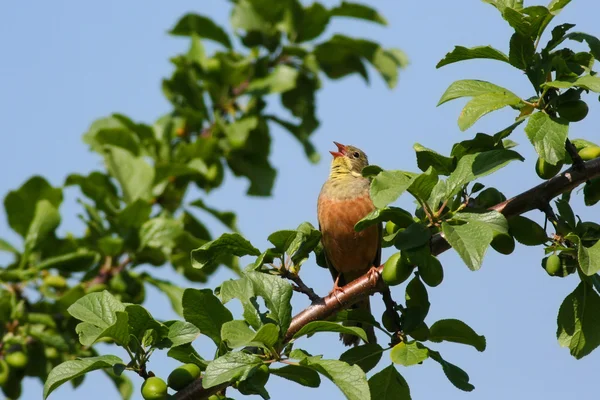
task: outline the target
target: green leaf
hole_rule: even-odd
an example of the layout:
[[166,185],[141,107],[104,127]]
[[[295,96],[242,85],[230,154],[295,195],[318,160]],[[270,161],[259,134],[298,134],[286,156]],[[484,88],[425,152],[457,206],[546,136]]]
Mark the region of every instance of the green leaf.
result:
[[306,358],[299,363],[320,373],[329,379],[343,392],[347,399],[352,400],[369,400],[371,399],[366,375],[360,367],[356,365],[351,366],[344,362],[336,360],[315,360],[310,358]]
[[219,43],[230,49],[231,47],[230,39],[224,29],[219,26],[210,18],[196,14],[188,13],[179,19],[179,20],[169,33],[173,35],[182,36],[191,36],[196,35],[199,37],[209,39]]
[[523,157],[515,151],[499,149],[487,151],[475,154],[469,154],[462,157],[459,161],[456,168],[451,174],[446,182],[446,198],[450,198],[459,192],[464,185],[478,178],[486,176],[502,168],[512,161],[517,160],[524,161]]
[[443,59],[439,61],[435,68],[438,68],[450,64],[461,61],[473,59],[492,59],[509,63],[509,57],[502,52],[490,46],[479,46],[471,48],[467,48],[462,46],[456,46],[453,50],[445,55]]
[[300,384],[304,386],[315,388],[320,386],[321,380],[317,372],[309,368],[301,366],[291,365],[287,365],[281,368],[274,368],[270,369],[271,374],[278,376],[283,378]]
[[497,93],[505,95],[507,98],[518,99],[518,96],[504,88],[486,81],[478,80],[459,80],[452,83],[443,94],[438,103],[438,106],[448,101],[463,97],[476,97],[482,95],[493,93]]
[[200,269],[209,266],[213,266],[218,263],[225,257],[233,255],[240,257],[248,255],[256,256],[260,255],[260,251],[238,233],[225,233],[215,240],[207,243],[191,252],[192,267]]
[[149,220],[152,209],[152,205],[147,201],[139,199],[129,204],[118,213],[116,219],[117,224],[124,228],[139,229],[145,222]]
[[437,362],[441,365],[446,376],[454,386],[461,390],[470,392],[474,389],[473,385],[469,383],[469,377],[467,373],[463,370],[457,366],[447,361],[442,358],[439,352],[429,349],[429,357]]
[[199,329],[201,333],[211,338],[217,346],[221,343],[221,339],[220,335],[223,324],[234,319],[231,313],[212,292],[210,289],[196,290],[198,289],[186,289],[183,294],[182,303],[183,309],[183,313],[185,320],[193,324]]
[[412,146],[416,153],[418,167],[423,171],[427,171],[431,166],[438,172],[443,175],[449,175],[454,169],[456,165],[456,159],[453,157],[445,157],[434,151],[423,146],[418,143],[416,143]]
[[391,221],[401,227],[410,225],[414,222],[412,214],[405,210],[399,207],[384,207],[386,208],[377,209],[373,211],[356,223],[355,228],[356,231],[361,231],[369,227],[380,223],[384,221]]
[[60,271],[76,272],[79,271],[87,271],[100,260],[100,256],[97,252],[92,252],[82,248],[81,247],[78,251],[54,257],[45,258],[43,262],[36,265],[37,270],[52,269],[56,269]]
[[314,39],[320,36],[326,28],[330,20],[331,13],[322,4],[315,2],[302,9],[302,12],[294,12],[294,27],[296,35],[295,42],[300,43]]
[[572,234],[567,234],[566,239],[577,245],[577,252],[578,262],[581,270],[585,275],[590,276],[594,275],[600,271],[600,240],[590,247],[585,247],[578,235]]
[[353,347],[343,353],[340,357],[340,361],[346,362],[350,365],[357,365],[366,373],[368,372],[376,366],[382,357],[383,349],[381,346],[375,343],[368,343],[360,346]]
[[444,222],[442,225],[442,230],[445,238],[448,242],[457,252],[466,265],[472,270],[478,270],[481,266],[485,253],[493,238],[493,231],[487,224],[476,221],[472,221],[464,225],[451,225]]
[[178,238],[183,232],[183,222],[167,217],[158,217],[149,220],[142,225],[139,232],[140,240],[140,250],[147,247],[160,249],[169,255],[175,245]]
[[175,285],[169,281],[161,280],[146,275],[144,278],[145,281],[153,285],[168,297],[171,303],[173,309],[178,315],[183,316],[182,297],[183,297],[184,289],[180,287]]
[[573,32],[565,35],[565,39],[569,39],[577,41],[581,43],[584,41],[589,45],[590,51],[596,60],[600,60],[600,41],[598,38],[591,35],[580,32]]
[[252,282],[253,290],[255,294],[263,298],[267,307],[271,311],[267,316],[279,324],[281,334],[284,334],[287,330],[291,321],[291,317],[292,308],[290,302],[292,294],[292,289],[291,284],[277,276],[270,275],[265,273],[255,272],[250,272],[246,274],[246,278]]
[[438,174],[433,168],[434,167],[429,167],[429,169],[422,173],[414,177],[412,182],[408,189],[409,193],[415,197],[419,201],[425,202],[429,199],[432,192],[438,181],[439,181]]
[[247,92],[257,94],[263,94],[282,93],[293,89],[296,85],[296,80],[298,76],[298,72],[296,69],[289,66],[280,64],[276,66],[268,76],[261,78],[253,79],[248,86]]
[[568,80],[557,80],[544,83],[541,87],[550,87],[554,88],[565,89],[573,87],[578,87],[596,92],[600,92],[600,77],[596,76],[589,75],[585,75],[580,77],[576,79]]
[[568,295],[563,302],[560,307],[557,320],[558,324],[557,336],[560,346],[570,348],[570,354],[579,359],[589,354],[600,345],[600,297],[589,283],[582,281],[573,292]]
[[125,309],[128,315],[129,334],[141,341],[148,330],[153,330],[161,338],[168,336],[169,328],[165,325],[158,322],[152,316],[145,308],[137,304],[128,304]]
[[62,189],[52,187],[45,179],[39,176],[34,176],[25,182],[19,189],[9,192],[4,199],[4,203],[7,221],[12,229],[23,237],[25,237],[34,218],[37,204],[39,200],[47,200],[54,208],[58,208],[63,200]]
[[279,231],[272,234],[267,238],[276,248],[280,253],[286,253],[290,256],[295,267],[298,268],[308,259],[310,252],[312,252],[319,243],[321,236],[320,231],[314,228],[313,225],[307,222],[302,222],[295,231]]
[[222,383],[234,381],[243,381],[248,377],[251,371],[263,363],[262,359],[255,355],[241,352],[230,352],[216,359],[209,363],[203,376],[202,382],[203,388],[208,388],[216,386]]
[[195,340],[201,333],[199,329],[194,325],[188,322],[180,321],[176,321],[171,325],[169,326],[168,339],[172,342],[172,346],[178,346],[186,344],[191,342]]
[[421,324],[427,316],[430,306],[427,290],[425,286],[417,276],[415,276],[406,287],[405,292],[406,308],[401,317],[404,329],[408,332],[410,332]]
[[230,211],[220,211],[205,204],[202,199],[198,199],[188,204],[191,206],[197,207],[207,212],[217,219],[226,226],[233,231],[237,231],[237,219],[235,213]]
[[120,185],[123,193],[124,200],[128,203],[132,203],[138,199],[150,200],[152,196],[151,191],[155,173],[154,168],[144,160],[141,156],[137,157],[125,149],[113,146],[105,146],[104,149],[106,164],[111,175],[116,178]]
[[221,330],[222,341],[223,339],[231,349],[248,346],[252,346],[265,347],[270,350],[277,343],[279,336],[279,327],[271,323],[268,323],[260,327],[257,332],[252,331],[248,326],[245,321],[239,320],[235,320],[224,323]]
[[464,344],[472,346],[481,352],[485,350],[486,346],[486,341],[484,336],[478,335],[475,331],[462,321],[455,319],[446,319],[435,322],[430,328],[430,334],[428,340],[435,342],[447,341],[451,342]]
[[110,368],[117,364],[122,364],[123,362],[120,358],[112,355],[104,355],[104,356],[84,358],[66,361],[55,367],[50,373],[44,384],[44,399],[46,399],[54,390],[67,381],[72,380],[97,369]]
[[368,341],[366,334],[362,328],[347,326],[342,325],[337,323],[326,321],[311,321],[302,327],[293,337],[295,339],[304,336],[310,337],[314,334],[318,332],[336,332],[353,335],[359,337],[365,341]]
[[510,105],[517,105],[522,102],[519,97],[510,92],[506,91],[507,92],[497,92],[481,94],[475,97],[465,105],[459,116],[458,123],[460,130],[464,131],[470,127],[479,119],[486,114]]
[[25,237],[25,247],[26,251],[31,249],[41,242],[51,233],[57,228],[60,223],[60,215],[57,210],[50,201],[43,199],[36,204],[33,218],[30,223],[29,228]]
[[108,175],[95,171],[86,176],[76,174],[72,174],[67,177],[64,186],[78,185],[83,194],[94,201],[97,208],[104,210],[111,210],[118,207],[118,193],[116,188]]
[[386,19],[374,9],[370,7],[363,4],[343,1],[339,6],[335,7],[330,10],[330,15],[340,17],[347,17],[365,20],[377,23],[383,25],[387,25]]
[[457,213],[454,216],[455,219],[460,220],[467,222],[472,221],[478,221],[486,224],[496,233],[502,233],[507,234],[509,229],[508,222],[504,216],[500,212],[493,210],[487,211],[478,211],[470,210]]
[[397,200],[400,195],[409,187],[412,182],[412,178],[403,171],[395,170],[389,170],[387,171],[383,171],[374,177],[371,183],[370,190],[371,199],[377,208],[382,208]]
[[383,400],[411,400],[410,389],[406,381],[397,371],[393,365],[389,365],[389,366],[375,374],[369,379],[369,385],[372,399]]
[[551,164],[555,165],[559,162],[563,161],[565,157],[565,144],[568,133],[569,124],[562,119],[552,117],[543,112],[537,112],[530,116],[530,117],[525,129],[527,136],[534,147],[539,157]]
[[523,216],[515,216],[508,219],[509,229],[510,234],[520,243],[529,246],[534,246],[546,243],[549,239],[547,234],[541,226],[535,222]]
[[[431,236],[431,232],[427,226],[423,224],[415,222],[407,227],[406,229],[397,231],[392,239],[395,247],[399,250],[407,250],[419,247],[428,242]],[[390,239],[386,236],[386,240]]]
[[183,345],[179,346],[171,347],[167,353],[167,356],[177,360],[184,364],[191,363],[196,364],[203,371],[207,368],[208,362],[203,359],[197,352],[190,343]]
[[510,47],[509,58],[510,64],[521,70],[525,70],[533,63],[534,59],[533,59],[535,52],[534,44],[533,40],[529,37],[524,36],[518,33],[512,35],[510,42]]
[[405,366],[412,366],[420,363],[429,357],[429,350],[419,342],[414,341],[410,342],[403,342],[399,343],[392,348],[390,355],[392,362]]

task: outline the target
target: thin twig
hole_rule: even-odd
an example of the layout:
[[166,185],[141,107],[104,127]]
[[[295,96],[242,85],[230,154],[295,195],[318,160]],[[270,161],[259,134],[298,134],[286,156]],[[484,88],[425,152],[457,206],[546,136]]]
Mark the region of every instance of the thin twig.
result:
[[314,291],[314,290],[306,285],[299,276],[299,275],[291,272],[286,268],[283,265],[280,269],[281,273],[281,276],[286,278],[290,280],[296,284],[296,286],[292,286],[294,290],[295,290],[308,296],[309,299],[313,302],[319,301],[321,298]]

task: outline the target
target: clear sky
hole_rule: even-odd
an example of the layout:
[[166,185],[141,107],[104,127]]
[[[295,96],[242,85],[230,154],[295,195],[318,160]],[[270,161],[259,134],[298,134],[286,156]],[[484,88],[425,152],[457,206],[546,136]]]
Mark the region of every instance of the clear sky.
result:
[[[117,111],[135,119],[150,123],[171,108],[160,91],[160,80],[172,72],[168,58],[187,48],[187,40],[167,36],[166,32],[182,14],[192,11],[210,16],[227,27],[229,2],[215,0],[74,2],[57,0],[50,2],[0,2],[0,46],[3,60],[0,64],[0,193],[2,197],[34,174],[41,174],[58,187],[70,172],[84,173],[101,167],[101,158],[87,150],[80,138],[93,120]],[[289,134],[274,127],[272,161],[279,173],[272,198],[245,198],[246,181],[227,176],[224,186],[205,198],[210,205],[238,211],[240,229],[257,247],[266,248],[268,234],[276,230],[294,228],[304,220],[316,224],[316,198],[328,172],[332,140],[362,147],[373,163],[389,169],[417,170],[412,144],[416,142],[448,155],[453,143],[474,136],[476,132],[494,133],[513,122],[514,110],[504,110],[485,117],[467,132],[460,133],[456,121],[464,101],[455,101],[436,108],[437,101],[450,83],[458,79],[484,79],[506,87],[525,98],[533,94],[526,77],[508,65],[491,61],[472,61],[435,69],[435,64],[455,45],[473,46],[489,44],[507,52],[511,30],[494,8],[476,0],[412,2],[381,0],[372,2],[390,22],[388,28],[347,20],[332,23],[325,36],[338,32],[372,38],[389,47],[399,47],[407,53],[412,63],[401,73],[398,87],[391,92],[374,73],[369,87],[357,77],[331,82],[318,94],[318,110],[321,126],[313,138],[323,161],[313,166],[305,159],[301,148]],[[458,344],[432,344],[445,358],[467,371],[476,390],[468,395],[449,384],[438,364],[428,359],[420,366],[398,368],[410,385],[413,399],[476,399],[577,398],[596,393],[600,350],[577,362],[556,342],[556,317],[560,303],[577,285],[577,274],[564,279],[550,278],[540,267],[543,248],[518,246],[511,257],[488,252],[481,271],[471,272],[451,250],[440,257],[446,270],[444,284],[429,291],[432,305],[427,322],[449,317],[462,319],[488,339],[485,353]],[[533,170],[536,156],[521,128],[511,135],[526,162],[516,162],[482,183],[497,186],[509,197],[541,182]],[[324,378],[321,389],[308,389],[273,376],[267,387],[273,399],[342,398],[341,392]],[[65,384],[50,399],[108,399],[118,395],[102,372],[93,372],[76,392]],[[577,23],[577,30],[600,36],[597,19],[600,9],[597,0],[576,0],[554,21]],[[600,109],[596,96],[589,95],[590,117],[572,126],[570,136],[599,141]],[[296,344],[313,353],[336,359],[344,349],[332,332]],[[61,233],[83,231],[76,215],[81,211],[75,202],[78,192],[70,188],[63,203]],[[331,288],[329,274],[309,260],[302,269],[302,276],[319,294],[326,294]],[[166,298],[149,288],[146,304],[158,318],[174,318]],[[151,358],[150,369],[163,378],[179,363],[159,353]],[[598,209],[584,208],[581,194],[575,197],[575,210],[585,221],[598,216]],[[18,235],[9,230],[4,213],[0,213],[0,236],[20,246]],[[41,399],[41,384],[29,378],[22,398]],[[205,339],[194,342],[201,353],[209,357],[213,350]],[[372,298],[374,314],[379,318],[384,309],[379,295]],[[212,288],[232,274],[222,270],[207,285]],[[182,284],[183,280],[166,269],[152,271]],[[410,198],[404,195],[397,204],[415,211]],[[303,298],[294,299],[295,313],[308,304]],[[136,387],[133,398],[139,400],[141,379],[133,376]],[[404,285],[393,288],[394,297],[402,299]],[[224,231],[214,220],[208,221],[215,234]],[[543,223],[541,214],[533,212],[528,215]],[[389,364],[387,353],[379,368]],[[230,397],[243,397],[232,389]],[[0,266],[8,260],[2,254]],[[385,249],[384,260],[392,251]]]

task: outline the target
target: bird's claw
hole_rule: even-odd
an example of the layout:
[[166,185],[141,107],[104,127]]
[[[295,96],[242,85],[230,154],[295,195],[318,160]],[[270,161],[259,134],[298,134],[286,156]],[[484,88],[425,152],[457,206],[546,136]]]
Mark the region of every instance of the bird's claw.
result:
[[379,278],[379,272],[377,267],[373,266],[372,266],[366,274],[367,278],[374,283],[377,283]]
[[332,295],[336,298],[340,305],[344,306],[343,305],[342,301],[339,299],[338,294],[339,293],[345,293],[344,289],[338,285],[339,277],[338,275],[338,278],[335,280],[333,288],[331,292],[330,291],[330,295]]

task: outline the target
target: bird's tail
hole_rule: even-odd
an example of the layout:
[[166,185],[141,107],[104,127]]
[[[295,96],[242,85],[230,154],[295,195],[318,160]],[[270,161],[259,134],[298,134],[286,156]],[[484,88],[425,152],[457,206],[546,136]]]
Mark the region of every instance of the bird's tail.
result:
[[[353,326],[363,328],[367,335],[369,343],[376,343],[376,338],[373,326],[356,322],[351,321],[347,321],[342,324],[345,326]],[[340,339],[344,345],[349,346],[357,346],[361,339],[357,336],[349,334],[340,334]],[[369,298],[364,300],[353,305],[350,309],[360,309],[370,313],[370,302]]]

